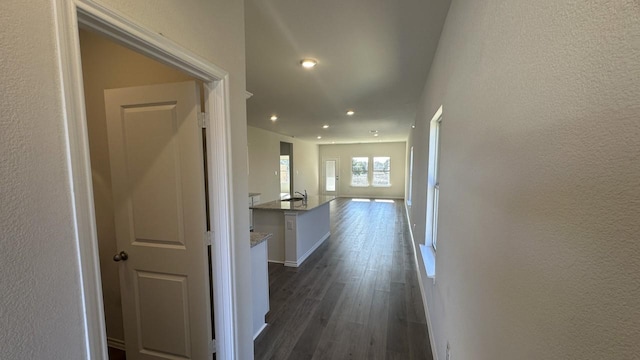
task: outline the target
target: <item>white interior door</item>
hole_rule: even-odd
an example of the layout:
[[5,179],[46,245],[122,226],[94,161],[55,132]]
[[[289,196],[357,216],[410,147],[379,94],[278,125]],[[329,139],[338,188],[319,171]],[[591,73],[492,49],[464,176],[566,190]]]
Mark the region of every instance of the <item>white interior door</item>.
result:
[[322,183],[323,189],[323,193],[326,195],[338,196],[339,180],[339,158],[324,158],[322,164],[322,169],[323,179]]
[[127,359],[210,359],[209,343],[212,338],[211,327],[207,248],[205,244],[206,220],[202,133],[199,124],[200,102],[199,89],[195,81],[190,82],[105,90],[105,99],[118,251],[121,252],[119,265]]

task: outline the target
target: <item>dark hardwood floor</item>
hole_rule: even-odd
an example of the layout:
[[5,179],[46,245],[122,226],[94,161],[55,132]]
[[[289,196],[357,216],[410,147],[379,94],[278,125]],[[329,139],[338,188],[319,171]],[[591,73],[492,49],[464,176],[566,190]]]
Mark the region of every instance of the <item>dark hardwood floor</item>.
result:
[[126,356],[125,351],[110,347],[108,347],[108,354],[109,360],[126,360]]
[[431,350],[417,277],[414,257],[403,209],[404,203],[396,199],[394,203],[380,202],[356,202],[349,199],[336,199],[331,204],[331,237],[298,268],[288,268],[278,264],[269,264],[270,310],[266,319],[269,325],[254,343],[256,359],[432,359]]

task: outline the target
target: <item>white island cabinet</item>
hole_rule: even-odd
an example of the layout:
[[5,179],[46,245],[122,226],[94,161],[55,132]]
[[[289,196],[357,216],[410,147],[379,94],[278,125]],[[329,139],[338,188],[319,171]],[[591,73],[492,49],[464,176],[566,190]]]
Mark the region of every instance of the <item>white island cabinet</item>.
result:
[[272,233],[273,235],[268,244],[268,258],[270,262],[282,263],[286,266],[297,267],[330,236],[329,202],[336,198],[332,196],[309,196],[307,201],[300,200],[294,201],[283,201],[277,200],[253,206],[253,224],[256,231]]
[[269,285],[268,276],[267,253],[267,244],[272,234],[250,232],[251,258],[251,269],[253,304],[253,324],[254,340],[262,331],[266,327],[265,316],[269,310]]

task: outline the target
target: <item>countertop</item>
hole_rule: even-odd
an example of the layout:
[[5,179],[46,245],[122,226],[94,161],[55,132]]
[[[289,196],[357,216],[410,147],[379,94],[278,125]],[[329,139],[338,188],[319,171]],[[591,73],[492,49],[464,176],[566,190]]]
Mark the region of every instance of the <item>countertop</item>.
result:
[[312,210],[331,201],[335,199],[335,196],[327,196],[322,195],[318,196],[308,196],[308,199],[306,203],[301,200],[293,201],[285,201],[277,200],[269,202],[258,204],[251,207],[251,209],[268,210],[276,210],[307,211]]
[[261,243],[267,240],[272,237],[271,233],[251,232],[250,233],[250,244],[251,248],[252,248]]

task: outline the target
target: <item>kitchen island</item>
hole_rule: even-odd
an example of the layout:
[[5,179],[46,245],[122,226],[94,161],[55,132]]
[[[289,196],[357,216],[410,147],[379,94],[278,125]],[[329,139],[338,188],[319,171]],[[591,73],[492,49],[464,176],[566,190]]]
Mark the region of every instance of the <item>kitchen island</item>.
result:
[[308,196],[307,200],[284,201],[278,200],[260,204],[250,207],[253,211],[253,223],[255,231],[273,234],[268,243],[268,258],[270,262],[282,263],[286,266],[297,267],[330,236],[330,226],[329,203],[336,198],[332,196]]

